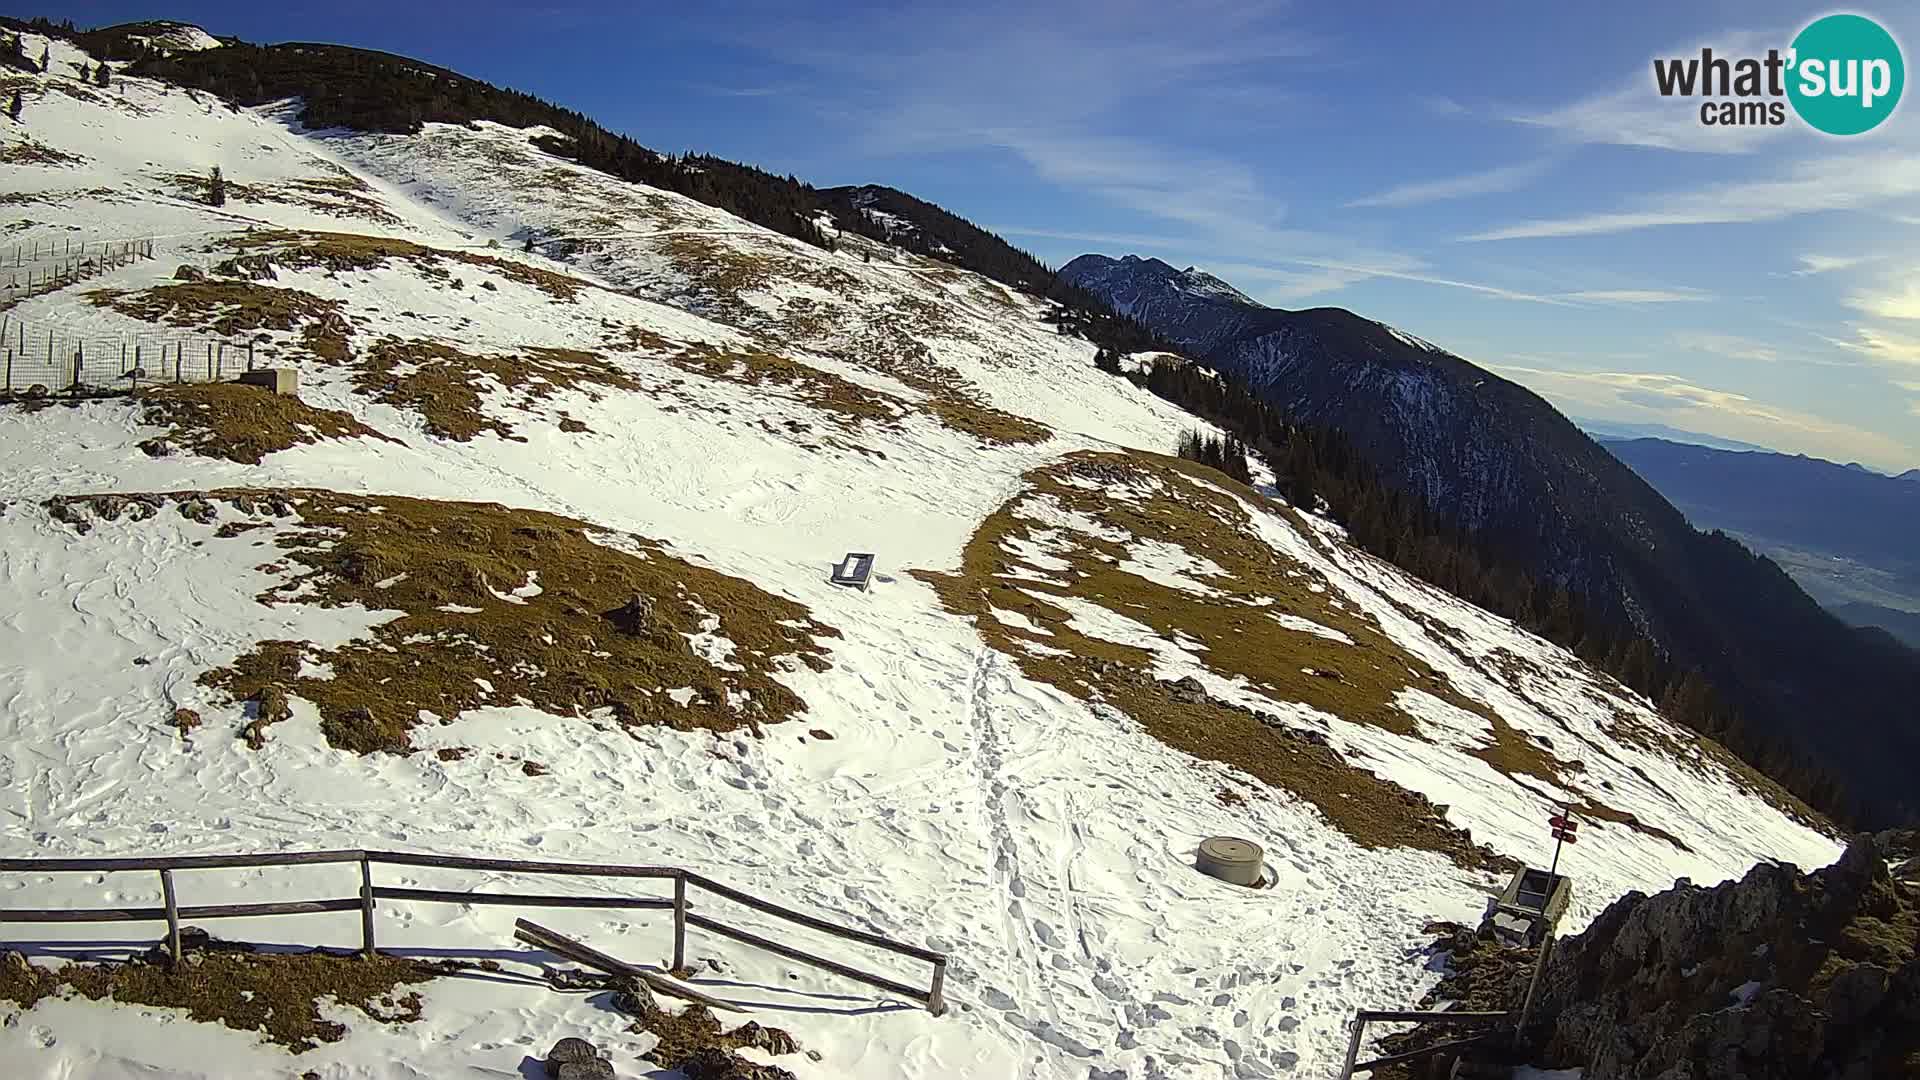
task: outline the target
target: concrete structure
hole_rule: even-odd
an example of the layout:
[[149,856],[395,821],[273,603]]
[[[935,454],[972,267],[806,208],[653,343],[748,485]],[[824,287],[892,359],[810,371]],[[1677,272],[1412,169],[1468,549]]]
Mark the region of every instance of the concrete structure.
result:
[[1238,885],[1256,887],[1264,883],[1263,851],[1257,844],[1244,839],[1225,837],[1211,837],[1200,842],[1195,867],[1207,875]]
[[1497,932],[1526,944],[1532,944],[1554,929],[1570,904],[1571,884],[1568,877],[1529,867],[1516,871],[1502,892],[1491,902],[1489,916]]
[[292,368],[263,368],[242,373],[237,380],[241,383],[263,387],[278,395],[293,396],[297,394],[297,370]]

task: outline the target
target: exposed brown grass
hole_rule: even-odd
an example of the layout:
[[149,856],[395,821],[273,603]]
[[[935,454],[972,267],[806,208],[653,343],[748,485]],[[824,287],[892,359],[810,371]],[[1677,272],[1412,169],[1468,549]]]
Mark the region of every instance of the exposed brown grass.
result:
[[169,428],[162,440],[200,455],[257,465],[266,454],[330,438],[340,439],[366,437],[397,442],[341,411],[315,408],[290,395],[278,395],[263,387],[237,383],[159,385],[143,392],[138,399],[148,423]]
[[[0,192],[0,206],[55,205],[66,206],[83,199],[120,201],[118,192],[111,188],[98,187],[84,190],[63,190],[32,192]],[[6,223],[5,232],[39,227],[39,223],[31,220]]]
[[320,1016],[323,1003],[349,1007],[386,1024],[420,1020],[421,998],[411,987],[433,979],[436,972],[413,961],[385,956],[370,958],[324,953],[260,953],[224,948],[189,952],[183,962],[174,966],[157,958],[120,962],[71,962],[53,970],[29,964],[17,953],[0,954],[0,999],[29,1008],[46,998],[77,997],[153,1007],[182,1009],[194,1021],[259,1033],[264,1039],[298,1053],[344,1038],[347,1026]]
[[[1188,481],[1191,464],[1147,455],[1079,454],[1062,464],[1027,474],[1026,491],[985,521],[964,552],[958,575],[925,574],[950,610],[973,616],[987,641],[1015,659],[1026,674],[1083,699],[1116,705],[1163,742],[1196,756],[1229,764],[1310,801],[1335,825],[1366,847],[1405,846],[1437,851],[1475,869],[1506,864],[1447,823],[1430,801],[1349,763],[1325,745],[1216,700],[1182,701],[1150,675],[1151,653],[1084,634],[1069,626],[1070,612],[1047,597],[1071,595],[1143,624],[1170,640],[1182,637],[1205,647],[1205,661],[1218,675],[1243,677],[1261,694],[1411,735],[1413,722],[1392,704],[1397,692],[1413,686],[1483,716],[1488,711],[1456,693],[1440,675],[1395,645],[1369,621],[1329,603],[1331,592],[1313,592],[1311,576],[1256,538],[1240,505]],[[1038,541],[1048,529],[1018,513],[1022,502],[1039,496],[1138,538],[1176,544],[1219,565],[1227,576],[1206,581],[1225,595],[1210,597],[1164,586],[1118,569],[1125,546],[1075,531],[1069,550],[1054,550],[1071,568],[1049,572],[1021,563],[1008,541]],[[1120,478],[1159,485],[1152,495],[1129,501],[1068,482],[1077,476],[1110,483]],[[1353,645],[1284,628],[1271,613],[1290,612],[1350,636]],[[1005,625],[989,613],[992,607],[1020,612],[1051,633],[1047,637]],[[1065,584],[1051,585],[1010,574],[1021,566]],[[1021,640],[1065,652],[1036,654],[1020,647]],[[1273,598],[1270,607],[1248,604],[1260,597]]]
[[437,342],[388,338],[377,343],[358,361],[355,387],[375,400],[416,411],[425,419],[430,434],[465,442],[486,431],[507,439],[520,439],[508,421],[487,411],[488,401],[498,395],[511,408],[526,409],[562,390],[579,390],[597,398],[605,389],[643,390],[638,378],[592,351],[534,347],[510,356],[470,354]]
[[101,289],[85,294],[91,303],[143,321],[207,330],[222,336],[240,336],[268,330],[301,331],[306,347],[315,355],[335,362],[346,359],[349,329],[339,303],[297,290],[268,286],[248,281],[191,281],[170,283],[136,291]]
[[[299,178],[274,182],[249,182],[232,175],[224,176],[225,196],[229,204],[273,204],[297,206],[335,217],[359,219],[381,225],[398,225],[400,220],[368,185],[349,174],[337,173],[324,176]],[[188,201],[205,202],[211,181],[207,174],[175,172],[160,175],[159,179],[166,193]]]
[[931,399],[928,408],[947,426],[972,436],[983,443],[1005,445],[1043,443],[1052,437],[1052,431],[1043,424],[974,401],[958,393],[947,391]]
[[445,275],[444,264],[450,262],[478,267],[498,277],[535,288],[558,300],[572,301],[582,289],[596,287],[583,280],[504,257],[471,252],[438,249],[395,238],[321,231],[258,230],[222,239],[221,247],[239,252],[244,257],[264,257],[274,265],[294,270],[322,269],[332,273],[373,270],[395,260],[409,262],[429,275]]
[[680,349],[662,357],[672,365],[700,377],[779,392],[836,419],[844,430],[854,430],[867,422],[887,428],[896,427],[900,418],[913,412],[918,406],[900,397],[861,386],[842,377],[767,351],[726,349],[702,343]]
[[24,137],[17,141],[9,141],[0,145],[0,165],[35,165],[53,167],[71,167],[85,164],[87,159],[79,155],[71,154],[28,137]]
[[[289,641],[267,641],[200,679],[243,707],[239,735],[254,746],[264,745],[270,725],[288,719],[295,695],[316,704],[329,742],[357,752],[410,752],[410,731],[427,714],[447,718],[484,705],[526,704],[566,716],[605,708],[618,723],[722,731],[785,720],[805,712],[805,703],[775,677],[795,663],[825,668],[825,650],[814,639],[839,633],[810,619],[807,609],[744,581],[676,559],[659,544],[626,535],[603,545],[591,538],[605,534],[578,520],[501,506],[296,490],[285,492],[230,490],[196,494],[66,497],[48,502],[56,517],[84,533],[92,520],[155,512],[156,505],[220,503],[259,517],[298,513],[299,524],[277,536],[281,562],[263,569],[293,574],[258,598],[265,604],[298,603],[404,612],[359,639],[331,650]],[[711,631],[734,645],[722,664],[696,651],[688,638]],[[682,687],[694,693],[684,708],[666,694]],[[301,674],[306,662],[328,666],[332,676]],[[537,575],[538,595],[509,596]]]

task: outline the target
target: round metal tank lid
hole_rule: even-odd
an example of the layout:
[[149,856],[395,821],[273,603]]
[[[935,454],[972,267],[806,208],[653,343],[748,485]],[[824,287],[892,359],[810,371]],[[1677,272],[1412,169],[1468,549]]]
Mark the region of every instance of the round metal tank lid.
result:
[[1210,837],[1201,842],[1198,849],[1197,868],[1208,875],[1237,884],[1250,886],[1259,884],[1264,874],[1262,849],[1252,841],[1230,837]]

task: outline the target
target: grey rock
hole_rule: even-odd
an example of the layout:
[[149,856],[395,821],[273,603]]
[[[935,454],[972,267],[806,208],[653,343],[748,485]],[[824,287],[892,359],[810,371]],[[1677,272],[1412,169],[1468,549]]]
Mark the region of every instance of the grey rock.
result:
[[[568,1067],[595,1064],[604,1064],[596,1047],[586,1040],[574,1037],[559,1039],[548,1052],[545,1061],[546,1074],[554,1080],[560,1080],[565,1075],[562,1071]],[[583,1080],[597,1074],[583,1073],[577,1075]],[[611,1067],[604,1075],[612,1076]]]

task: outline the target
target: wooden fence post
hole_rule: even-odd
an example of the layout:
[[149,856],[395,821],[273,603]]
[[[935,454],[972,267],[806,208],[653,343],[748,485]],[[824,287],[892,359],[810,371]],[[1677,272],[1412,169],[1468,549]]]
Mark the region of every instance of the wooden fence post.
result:
[[179,964],[183,958],[180,936],[178,909],[175,890],[170,870],[164,868],[159,871],[162,885],[163,897],[168,930],[168,952],[174,964]]
[[934,967],[927,1007],[931,1014],[937,1016],[944,1014],[944,984],[947,962],[944,958],[934,962]]
[[1539,983],[1547,964],[1554,941],[1553,935],[1550,933],[1543,935],[1536,960],[1515,1025],[1516,1038],[1523,1032],[1529,1021]]
[[11,371],[13,364],[14,351],[10,348],[6,352],[5,371],[5,392],[10,395],[11,393]]
[[1350,1038],[1339,1080],[1351,1080],[1354,1068],[1357,1062],[1365,1025],[1365,1021],[1357,1016],[1350,1022]]
[[371,862],[363,853],[360,863],[362,881],[361,892],[361,906],[363,939],[362,952],[365,957],[371,958],[376,955],[374,928],[375,901],[371,875]]
[[207,346],[207,364],[208,382],[213,381],[213,347],[210,342]]
[[685,967],[685,943],[687,907],[686,898],[686,879],[683,871],[674,875],[674,944],[672,970],[677,973]]

